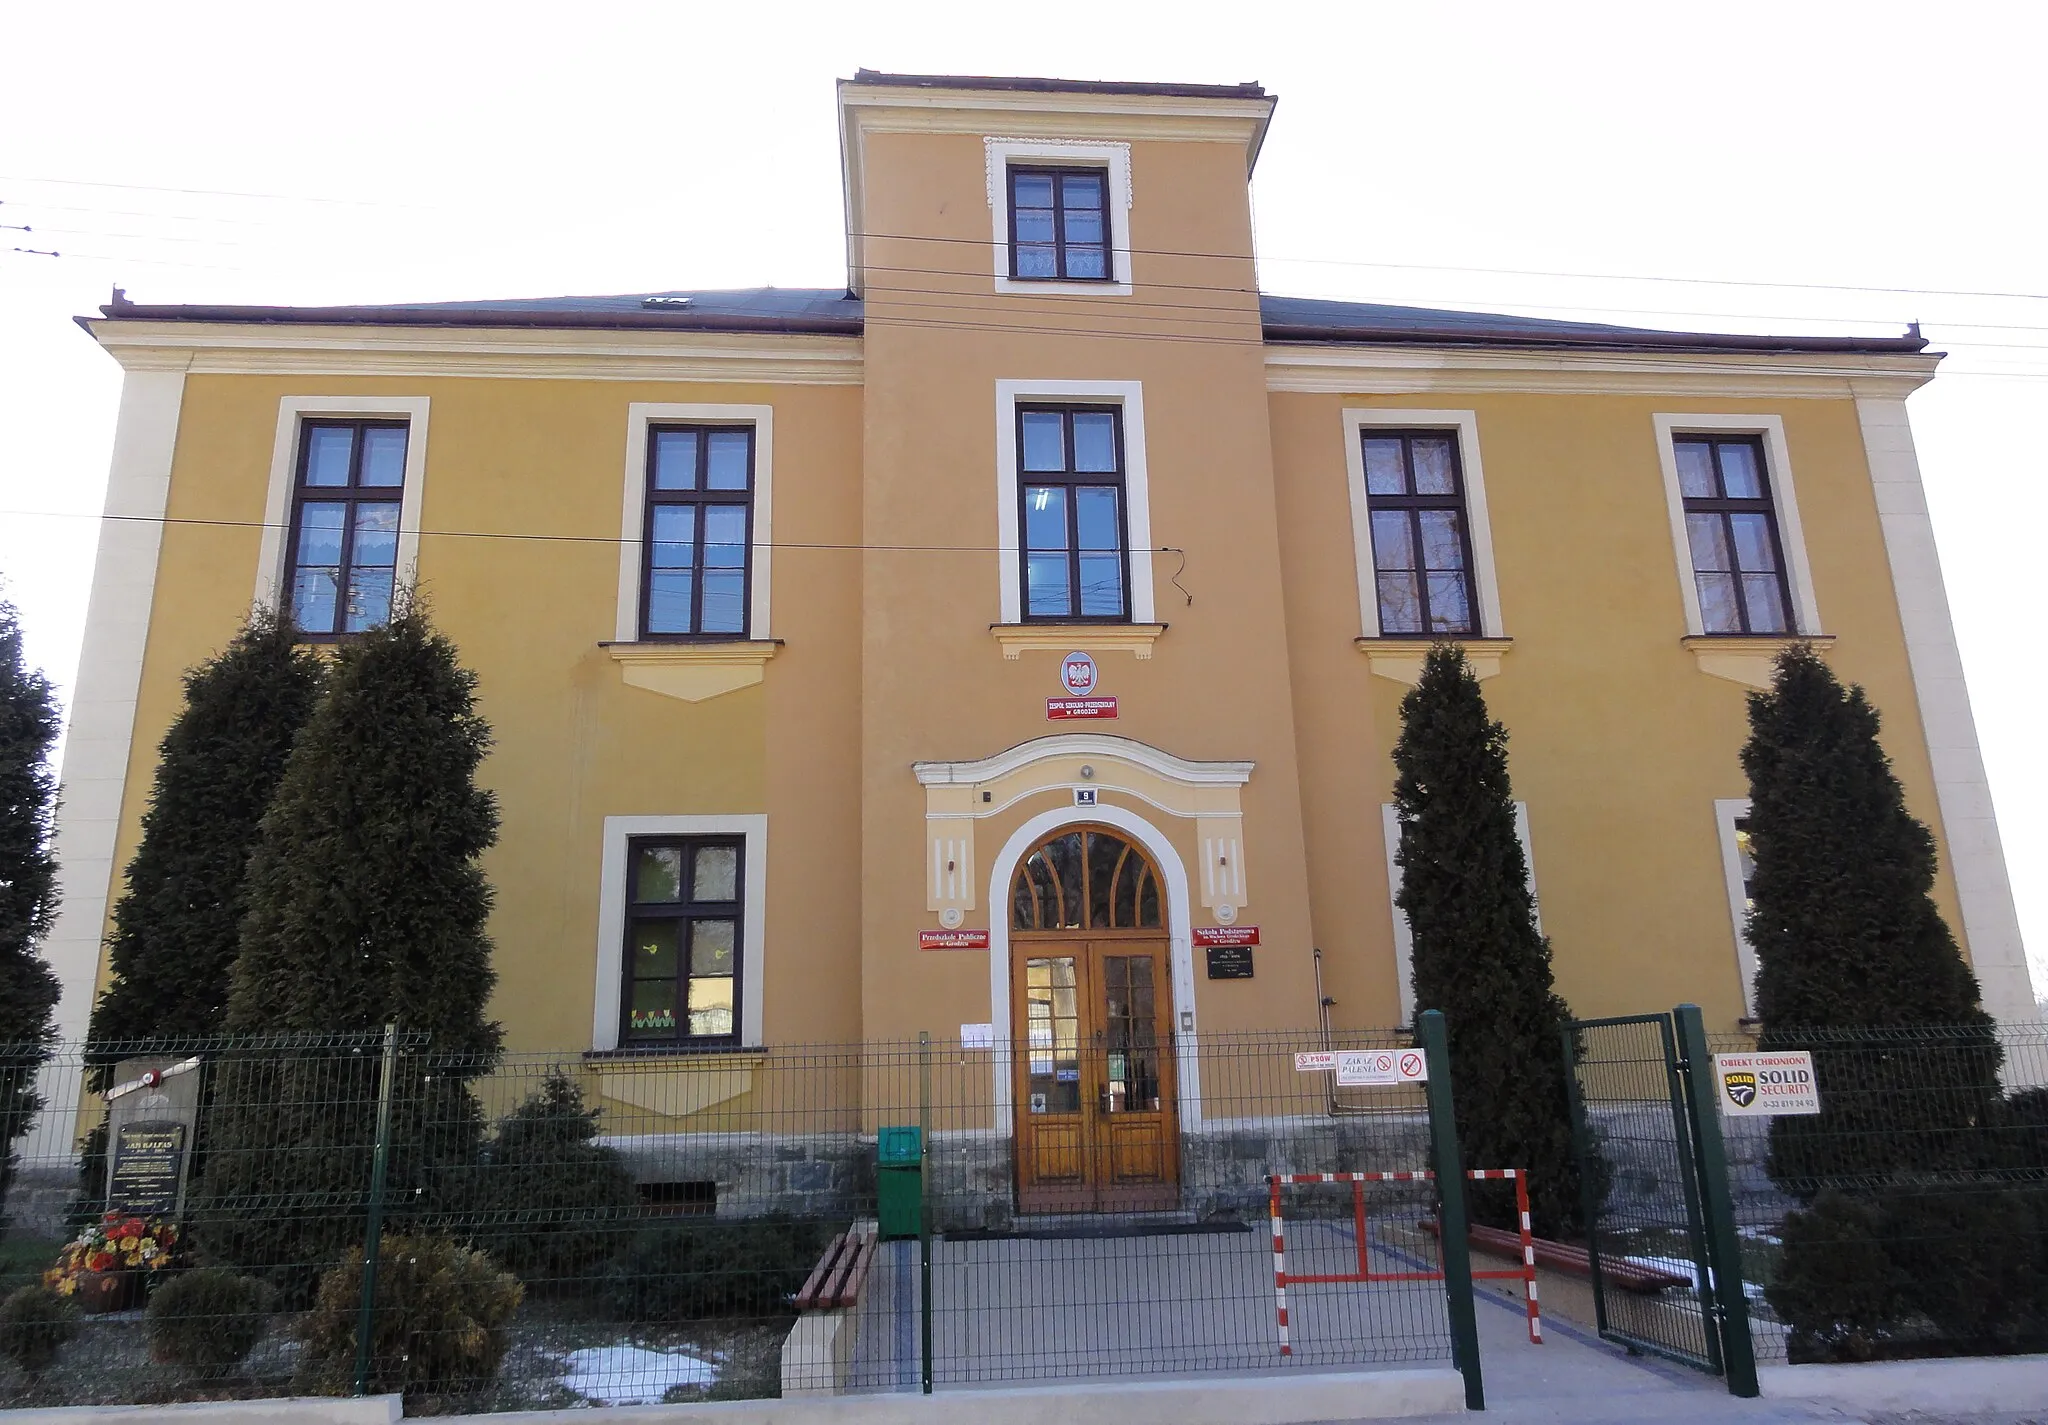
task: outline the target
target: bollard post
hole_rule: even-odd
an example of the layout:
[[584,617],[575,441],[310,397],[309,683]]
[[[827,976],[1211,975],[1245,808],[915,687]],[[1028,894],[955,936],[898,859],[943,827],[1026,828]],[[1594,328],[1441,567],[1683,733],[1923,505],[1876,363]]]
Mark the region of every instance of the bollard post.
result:
[[1439,1239],[1455,1365],[1464,1377],[1467,1409],[1484,1410],[1484,1389],[1478,1343],[1463,1170],[1454,1115],[1450,1061],[1445,1017],[1441,1011],[1431,1010],[1418,1015],[1417,1032],[1426,1056],[1429,1077],[1426,1086],[1435,1175],[1441,1204]]

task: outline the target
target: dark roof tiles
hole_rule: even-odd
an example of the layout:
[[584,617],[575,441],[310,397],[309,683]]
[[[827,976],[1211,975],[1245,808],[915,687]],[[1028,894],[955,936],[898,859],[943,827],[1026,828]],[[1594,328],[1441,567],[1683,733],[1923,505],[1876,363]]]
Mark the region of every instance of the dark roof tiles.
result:
[[[750,289],[328,307],[140,305],[122,300],[101,309],[106,318],[224,323],[462,327],[708,330],[773,333],[859,335],[863,328],[863,304],[842,289],[760,288]],[[1263,295],[1260,300],[1266,341],[1291,344],[1465,346],[1484,348],[1581,349],[1694,352],[1910,354],[1927,347],[1921,337],[1810,337],[1681,332],[1519,316]]]

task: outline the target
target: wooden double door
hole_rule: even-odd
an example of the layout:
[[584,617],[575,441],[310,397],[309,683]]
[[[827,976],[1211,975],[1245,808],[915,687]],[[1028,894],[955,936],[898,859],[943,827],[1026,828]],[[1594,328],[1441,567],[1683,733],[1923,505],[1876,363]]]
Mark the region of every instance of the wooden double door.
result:
[[1019,1212],[1032,1213],[1165,1210],[1179,1207],[1179,1159],[1168,942],[1162,934],[1127,933],[1093,936],[1068,934],[1020,935],[1013,941],[1014,1088]]

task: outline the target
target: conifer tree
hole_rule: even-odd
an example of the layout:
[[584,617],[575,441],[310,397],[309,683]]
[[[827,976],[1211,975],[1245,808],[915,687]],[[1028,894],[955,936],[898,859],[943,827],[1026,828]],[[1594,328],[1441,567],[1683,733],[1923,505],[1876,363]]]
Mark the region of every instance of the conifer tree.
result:
[[[340,647],[323,697],[294,744],[248,869],[248,905],[232,975],[226,1026],[230,1034],[293,1038],[372,1033],[391,1021],[427,1040],[424,1052],[408,1053],[394,1099],[389,1222],[433,1207],[437,1173],[475,1155],[482,1121],[467,1084],[495,1062],[501,1030],[483,1014],[494,980],[486,923],[492,896],[477,860],[496,838],[495,799],[473,781],[491,739],[474,705],[475,681],[418,602],[408,600],[390,622]],[[308,1049],[291,1056],[227,1065],[212,1113],[203,1198],[207,1243],[221,1261],[252,1267],[329,1263],[360,1236],[375,1120],[375,1058]],[[290,1291],[310,1280],[301,1274],[285,1282]]]
[[4,1203],[15,1169],[15,1140],[25,1133],[42,1104],[36,1089],[36,1074],[49,1056],[53,1013],[59,998],[59,982],[36,948],[54,921],[58,902],[57,865],[51,845],[57,799],[56,777],[47,759],[60,727],[58,704],[48,679],[25,665],[22,633],[14,606],[0,600],[0,1206]]
[[162,740],[150,803],[122,894],[114,906],[107,954],[112,977],[94,1009],[89,1037],[95,1044],[121,1046],[94,1055],[93,1087],[104,1089],[114,1057],[219,1034],[224,1027],[229,985],[245,904],[245,873],[261,819],[277,789],[293,739],[316,705],[322,677],[320,661],[288,621],[259,611],[221,653],[185,674],[185,706]]
[[2020,1224],[2030,1209],[2006,1192],[1942,1189],[1939,1177],[1997,1170],[1991,1157],[2006,1115],[1998,1077],[2003,1054],[1973,975],[1932,897],[1937,862],[1934,836],[1906,808],[1902,788],[1879,741],[1880,717],[1859,685],[1845,688],[1813,649],[1798,644],[1778,656],[1772,689],[1749,697],[1751,735],[1741,754],[1752,792],[1748,823],[1755,859],[1747,933],[1758,957],[1759,1048],[1811,1050],[1823,1112],[1772,1119],[1768,1170],[1779,1187],[1807,1206],[1785,1221],[1783,1262],[1768,1295],[1789,1327],[1792,1359],[1856,1359],[1880,1349],[1906,1319],[1925,1319],[1956,1341],[1999,1343],[2026,1333],[2040,1246]]
[[[1490,716],[1477,680],[1459,648],[1431,648],[1420,681],[1402,700],[1403,729],[1393,755],[1397,774],[1394,795],[1402,830],[1397,859],[1403,878],[1398,902],[1411,926],[1416,1008],[1443,1010],[1447,1022],[1457,1122],[1465,1159],[1476,1166],[1526,1168],[1536,1231],[1552,1237],[1575,1233],[1583,1215],[1579,1171],[1572,1145],[1562,1037],[1570,1012],[1554,988],[1549,942],[1537,928],[1526,857],[1518,835],[1506,754],[1507,730]],[[1496,1191],[1474,1192],[1474,1214],[1509,1226],[1511,1198]]]

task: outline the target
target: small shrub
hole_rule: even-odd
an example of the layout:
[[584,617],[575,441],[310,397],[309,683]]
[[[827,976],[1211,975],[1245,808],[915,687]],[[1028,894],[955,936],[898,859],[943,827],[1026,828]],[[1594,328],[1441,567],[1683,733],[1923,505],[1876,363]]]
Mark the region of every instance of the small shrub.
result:
[[271,1292],[263,1282],[220,1268],[205,1268],[176,1275],[152,1294],[144,1317],[153,1358],[208,1374],[225,1374],[241,1363],[263,1336]]
[[465,1218],[474,1225],[473,1242],[530,1284],[552,1284],[565,1289],[597,1282],[640,1208],[638,1193],[621,1154],[594,1141],[599,1131],[599,1110],[586,1108],[578,1085],[557,1074],[500,1122],[471,1174]]
[[757,1221],[666,1225],[637,1232],[610,1267],[602,1304],[616,1320],[640,1322],[776,1316],[791,1312],[789,1298],[799,1290],[816,1264],[831,1233],[826,1223],[766,1217]]
[[61,1347],[79,1334],[79,1314],[75,1306],[45,1286],[32,1284],[21,1287],[0,1301],[0,1352],[13,1360],[26,1376],[37,1378],[53,1364]]
[[[409,1396],[468,1393],[491,1385],[507,1348],[507,1324],[523,1298],[523,1286],[484,1253],[440,1236],[387,1236],[380,1245],[371,1354],[372,1393],[402,1392]],[[321,1278],[315,1303],[300,1325],[306,1365],[316,1387],[344,1394],[352,1387],[364,1258],[359,1246]]]
[[1783,1251],[1776,1281],[1766,1288],[1766,1299],[1790,1329],[1787,1345],[1790,1362],[1867,1361],[1881,1354],[1904,1307],[1903,1284],[1886,1248],[1884,1215],[1872,1204],[1831,1192],[1821,1194],[1809,1209],[1788,1213],[1781,1230]]

